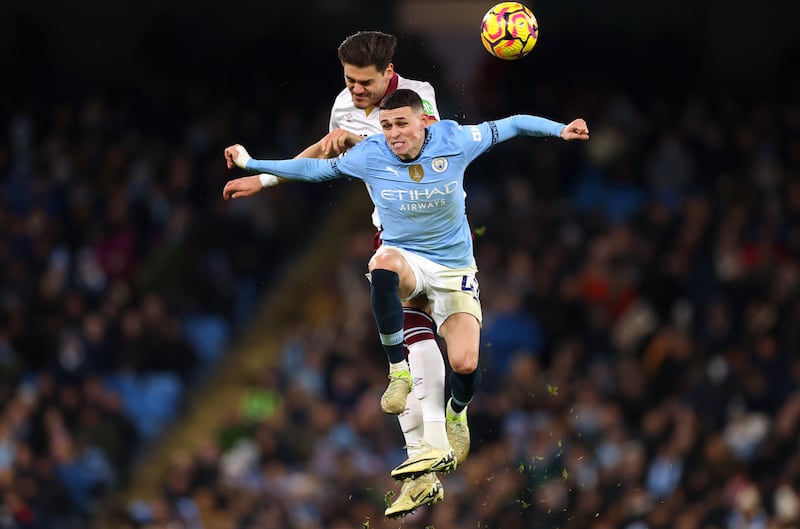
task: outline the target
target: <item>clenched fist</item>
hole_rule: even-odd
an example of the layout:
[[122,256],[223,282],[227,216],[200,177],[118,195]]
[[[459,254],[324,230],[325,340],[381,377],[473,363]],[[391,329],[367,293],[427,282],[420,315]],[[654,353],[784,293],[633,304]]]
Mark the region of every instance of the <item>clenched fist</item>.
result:
[[246,149],[239,144],[236,144],[225,148],[224,153],[228,170],[235,166],[245,170],[247,163],[251,158]]

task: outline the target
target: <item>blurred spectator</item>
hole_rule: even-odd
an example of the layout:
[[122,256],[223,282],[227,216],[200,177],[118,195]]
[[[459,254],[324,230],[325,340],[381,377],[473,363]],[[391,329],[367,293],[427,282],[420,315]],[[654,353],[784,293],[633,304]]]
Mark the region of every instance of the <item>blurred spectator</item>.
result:
[[[249,206],[238,212],[222,209],[218,190],[227,175],[214,170],[218,144],[232,135],[220,113],[221,100],[178,97],[190,86],[205,92],[205,81],[186,79],[160,91],[159,82],[105,88],[102,81],[89,90],[38,90],[19,94],[12,85],[4,85],[0,117],[3,126],[0,145],[0,521],[2,527],[46,529],[86,528],[107,495],[125,485],[138,458],[180,412],[184,395],[204,380],[220,361],[231,337],[251,320],[260,289],[278,280],[272,250],[277,244],[289,256],[303,241],[282,235],[264,208]],[[148,506],[148,520],[161,524],[175,514],[186,524],[200,524],[187,489],[181,497]],[[287,210],[313,223],[322,212],[317,197],[289,189],[274,210]],[[254,395],[247,414],[256,423],[266,414],[263,396]],[[202,488],[216,495],[213,463],[208,461]]]

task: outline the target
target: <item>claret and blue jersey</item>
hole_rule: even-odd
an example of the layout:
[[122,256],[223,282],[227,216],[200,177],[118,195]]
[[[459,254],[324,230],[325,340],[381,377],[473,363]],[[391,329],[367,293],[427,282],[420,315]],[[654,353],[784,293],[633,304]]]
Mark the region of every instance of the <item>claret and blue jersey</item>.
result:
[[558,136],[564,125],[543,118],[522,115],[474,125],[463,125],[447,120],[432,124],[427,128],[423,146],[417,159],[405,162],[393,154],[383,134],[370,136],[338,158],[330,160],[299,159],[276,161],[251,160],[247,165],[248,170],[266,171],[289,179],[316,182],[345,177],[362,180],[366,183],[383,225],[382,239],[384,243],[415,253],[441,265],[453,268],[465,268],[474,264],[471,232],[465,212],[464,173],[469,164],[496,143],[521,134],[535,136]]

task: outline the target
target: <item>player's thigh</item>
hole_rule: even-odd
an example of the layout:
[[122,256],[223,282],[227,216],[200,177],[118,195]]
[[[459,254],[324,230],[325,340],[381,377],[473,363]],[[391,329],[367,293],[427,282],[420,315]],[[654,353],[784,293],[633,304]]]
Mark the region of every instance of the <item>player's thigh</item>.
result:
[[426,287],[424,291],[430,303],[431,315],[439,328],[452,315],[458,313],[466,313],[472,315],[480,327],[482,320],[482,311],[479,296],[479,285],[476,277],[477,271],[475,267],[456,269],[435,265],[426,276],[423,271],[422,281]]
[[368,266],[370,273],[376,269],[381,269],[393,271],[399,275],[399,281],[398,294],[402,300],[412,295],[416,289],[416,279],[413,270],[402,253],[397,249],[383,245],[378,248],[369,261]]
[[410,308],[420,310],[430,314],[430,304],[426,295],[421,295],[403,302],[403,308]]
[[447,345],[448,359],[453,370],[462,373],[470,373],[476,369],[478,365],[480,334],[480,322],[474,314],[466,312],[455,312],[447,317],[439,329],[439,333],[444,339]]

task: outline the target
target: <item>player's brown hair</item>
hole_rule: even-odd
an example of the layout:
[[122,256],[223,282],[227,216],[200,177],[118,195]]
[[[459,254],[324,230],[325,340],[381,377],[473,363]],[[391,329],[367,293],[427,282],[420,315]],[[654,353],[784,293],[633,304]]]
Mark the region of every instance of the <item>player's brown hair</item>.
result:
[[361,68],[373,65],[379,71],[384,71],[392,61],[397,42],[396,36],[378,31],[361,31],[346,38],[340,45],[338,49],[338,56],[342,64],[349,64]]
[[384,98],[380,105],[380,110],[390,110],[409,106],[415,112],[423,112],[423,104],[421,99],[417,92],[409,89],[397,89]]

